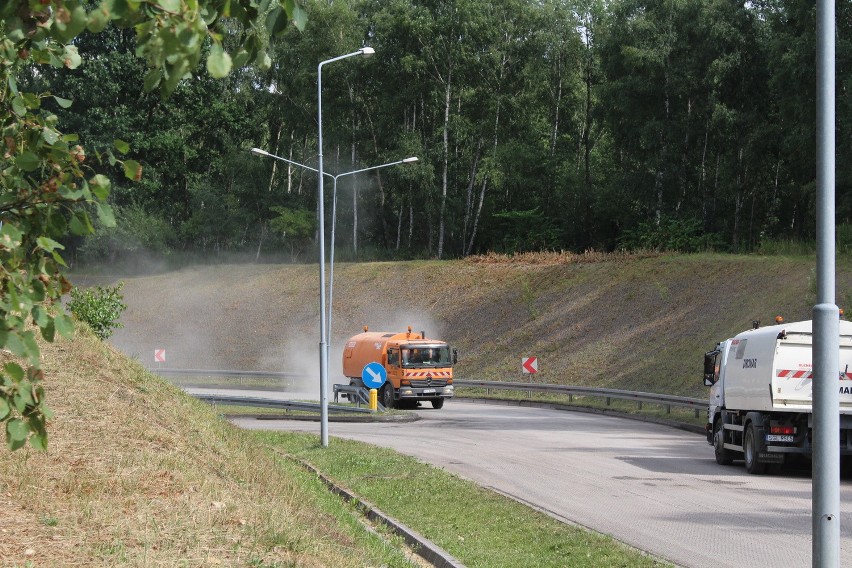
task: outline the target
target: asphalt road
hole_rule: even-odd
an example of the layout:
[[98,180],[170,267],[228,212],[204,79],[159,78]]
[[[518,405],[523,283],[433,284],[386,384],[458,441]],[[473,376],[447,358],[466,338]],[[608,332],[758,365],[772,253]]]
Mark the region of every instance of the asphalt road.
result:
[[[811,567],[811,480],[809,470],[802,468],[777,475],[755,476],[747,474],[739,463],[728,467],[715,464],[712,449],[700,435],[639,421],[585,413],[450,401],[442,410],[420,409],[421,420],[409,423],[329,423],[330,437],[349,438],[391,448],[436,465],[543,510],[562,520],[581,524],[684,567],[705,568],[756,566]],[[841,566],[852,566],[852,481],[841,481]],[[254,420],[246,418],[233,421],[243,428],[319,432],[318,422]]]

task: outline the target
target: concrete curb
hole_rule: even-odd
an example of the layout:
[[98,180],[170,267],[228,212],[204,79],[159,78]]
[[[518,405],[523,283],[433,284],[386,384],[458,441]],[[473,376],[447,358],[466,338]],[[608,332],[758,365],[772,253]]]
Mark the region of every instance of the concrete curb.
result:
[[[355,423],[387,422],[394,423],[402,423],[418,421],[422,418],[415,414],[404,414],[384,415],[377,413],[376,414],[362,415],[328,414],[328,422]],[[240,415],[226,415],[230,417],[252,417],[258,420],[283,420],[306,421],[318,422],[321,418],[317,415],[285,415],[263,414],[244,414]]]
[[387,515],[373,505],[359,497],[350,491],[338,485],[309,463],[290,456],[287,456],[309,471],[313,473],[328,487],[331,492],[356,505],[359,510],[370,520],[382,523],[394,533],[402,537],[409,546],[422,558],[437,568],[465,568],[464,564],[426,538],[407,526]]

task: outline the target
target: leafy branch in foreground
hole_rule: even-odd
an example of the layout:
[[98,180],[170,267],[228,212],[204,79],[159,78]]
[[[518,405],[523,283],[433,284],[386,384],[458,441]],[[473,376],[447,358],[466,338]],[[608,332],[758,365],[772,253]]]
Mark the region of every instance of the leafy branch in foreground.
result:
[[[38,75],[38,66],[75,69],[83,63],[73,40],[84,31],[99,33],[111,24],[137,30],[137,53],[151,67],[145,79],[145,88],[168,94],[199,65],[204,47],[211,44],[206,68],[212,77],[225,77],[234,65],[269,64],[266,48],[269,37],[284,30],[289,20],[304,26],[304,13],[295,0],[200,0],[189,3],[178,0],[135,1],[105,0],[98,3],[81,0],[14,0],[0,4],[0,122],[3,158],[0,174],[0,346],[8,355],[0,373],[0,423],[5,425],[7,446],[13,450],[23,447],[28,440],[35,449],[47,448],[47,421],[52,414],[45,404],[43,380],[35,327],[46,341],[53,341],[56,333],[71,338],[74,323],[59,307],[59,299],[72,288],[61,272],[66,265],[59,240],[68,235],[87,235],[95,232],[90,214],[95,213],[105,227],[114,226],[113,212],[107,202],[111,180],[85,164],[87,156],[76,135],[62,132],[50,107],[55,104],[66,109],[72,102],[51,93],[34,93],[19,89],[17,79],[27,71]],[[119,160],[111,150],[97,157],[98,166],[121,165],[127,178],[139,180],[142,166],[132,160]],[[226,31],[223,21],[229,18],[245,26],[232,56],[224,51],[222,41]],[[121,155],[130,150],[124,142],[116,141],[115,148]]]

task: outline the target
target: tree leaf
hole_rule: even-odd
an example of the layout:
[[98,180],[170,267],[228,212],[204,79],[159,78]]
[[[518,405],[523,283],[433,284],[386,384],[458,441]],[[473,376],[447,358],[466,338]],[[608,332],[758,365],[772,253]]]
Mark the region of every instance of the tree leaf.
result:
[[15,162],[18,168],[26,172],[30,172],[35,170],[39,167],[40,161],[37,155],[30,151],[25,151],[17,157]]
[[292,9],[289,11],[290,17],[296,27],[300,32],[304,31],[305,27],[307,23],[308,17],[307,11],[303,9],[299,2],[294,1]]
[[138,182],[141,177],[141,171],[142,169],[140,164],[134,160],[128,160],[123,163],[125,175],[128,179],[133,180]]
[[15,114],[22,117],[26,114],[27,110],[23,97],[19,93],[13,97],[12,102],[12,109]]
[[64,52],[63,57],[62,63],[66,68],[71,69],[75,69],[81,65],[82,59],[78,52],[77,47],[72,45],[67,45]]
[[0,397],[0,421],[4,420],[10,415],[11,409],[8,404],[5,398]]
[[50,319],[48,314],[44,307],[40,305],[35,305],[32,311],[33,320],[39,327],[43,329],[48,323]]
[[87,30],[93,33],[98,33],[104,30],[109,22],[109,14],[104,8],[99,8],[92,11],[89,15],[87,25]]
[[22,420],[16,418],[8,421],[6,426],[7,436],[7,443],[11,449],[16,449],[22,446],[26,439],[30,431],[29,426]]
[[42,129],[42,139],[50,145],[54,145],[58,141],[60,137],[58,133],[54,130],[49,128]]
[[40,432],[38,433],[34,433],[29,439],[30,444],[34,449],[43,451],[47,449],[47,432]]
[[207,60],[207,70],[213,78],[222,78],[226,76],[230,73],[232,67],[232,63],[230,55],[226,53],[220,45],[214,44],[210,50],[210,54]]
[[55,338],[55,334],[56,330],[55,327],[54,322],[51,318],[46,325],[40,327],[42,333],[42,337],[49,342],[53,342]]
[[166,11],[176,14],[180,12],[180,0],[159,0],[158,3],[161,8]]
[[3,223],[0,229],[0,247],[6,248],[11,250],[20,246],[22,242],[23,234],[16,226],[10,223]]
[[53,96],[54,99],[61,108],[65,108],[65,109],[69,108],[72,104],[72,101],[67,99],[56,96]]
[[59,314],[54,317],[54,325],[56,329],[61,335],[67,339],[73,338],[74,328],[74,323],[72,319],[65,314]]
[[110,205],[103,203],[97,203],[96,208],[98,217],[101,223],[106,227],[115,227],[116,225],[115,219],[112,207]]
[[93,194],[99,199],[104,200],[108,197],[111,186],[111,180],[102,174],[96,174],[89,182]]
[[39,247],[46,251],[50,252],[57,249],[62,250],[65,248],[62,244],[47,237],[42,236],[37,238],[37,243]]
[[12,362],[8,362],[4,366],[5,371],[13,380],[18,381],[22,380],[25,374],[22,367],[16,363]]
[[21,381],[18,388],[15,392],[13,399],[14,407],[22,414],[26,411],[28,407],[33,405],[34,401],[31,394],[31,384],[27,381]]
[[157,68],[158,69],[152,69],[145,75],[144,82],[144,90],[147,92],[153,91],[160,83],[163,77],[163,73],[161,69]]
[[130,149],[130,145],[126,142],[120,139],[116,139],[113,143],[117,151],[122,154],[126,154]]

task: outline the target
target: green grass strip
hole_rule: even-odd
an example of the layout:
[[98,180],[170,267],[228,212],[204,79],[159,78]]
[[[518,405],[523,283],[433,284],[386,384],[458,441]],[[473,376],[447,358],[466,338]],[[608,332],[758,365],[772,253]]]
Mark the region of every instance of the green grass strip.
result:
[[558,521],[547,515],[447,472],[390,450],[352,441],[336,439],[326,448],[321,448],[317,435],[288,433],[256,432],[259,438],[278,452],[284,452],[309,462],[335,481],[432,541],[471,568],[516,568],[521,566],[552,567],[636,567],[669,565],[605,536]]

